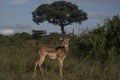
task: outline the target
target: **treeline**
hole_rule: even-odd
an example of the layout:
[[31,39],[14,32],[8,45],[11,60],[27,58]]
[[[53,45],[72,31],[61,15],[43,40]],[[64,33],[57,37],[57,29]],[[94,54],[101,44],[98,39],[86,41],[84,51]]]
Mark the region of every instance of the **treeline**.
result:
[[0,45],[4,45],[15,46],[13,45],[18,46],[29,46],[29,45],[33,46],[34,44],[34,46],[40,44],[59,44],[57,43],[61,40],[59,40],[60,38],[60,34],[56,32],[48,34],[47,33],[45,30],[32,30],[32,34],[30,34],[26,32],[18,33],[13,34],[15,35],[2,35],[1,33],[0,38]]

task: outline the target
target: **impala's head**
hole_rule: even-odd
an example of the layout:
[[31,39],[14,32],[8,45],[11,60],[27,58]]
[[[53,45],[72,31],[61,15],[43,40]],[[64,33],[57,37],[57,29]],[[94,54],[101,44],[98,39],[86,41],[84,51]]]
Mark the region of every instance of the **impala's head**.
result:
[[66,47],[70,46],[69,45],[69,40],[71,39],[67,38],[64,38],[62,42],[62,45]]

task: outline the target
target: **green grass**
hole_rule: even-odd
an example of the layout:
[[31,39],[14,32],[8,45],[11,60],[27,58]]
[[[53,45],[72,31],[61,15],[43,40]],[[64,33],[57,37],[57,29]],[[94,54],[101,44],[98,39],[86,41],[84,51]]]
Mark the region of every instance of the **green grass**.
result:
[[[36,53],[35,49],[29,47],[25,47],[7,46],[0,46],[0,80],[58,80],[60,79],[59,74],[57,61],[56,60],[52,60],[48,58],[45,61],[42,66],[42,67],[44,71],[44,77],[41,77],[39,71],[36,72],[36,76],[33,75],[34,63],[38,58],[38,54]],[[120,80],[120,62],[114,61],[112,60],[104,66],[102,66],[102,64],[100,62],[96,61],[83,60],[79,60],[72,58],[70,54],[69,54],[67,58],[65,59],[64,64],[64,71],[63,69],[64,75],[64,80]]]

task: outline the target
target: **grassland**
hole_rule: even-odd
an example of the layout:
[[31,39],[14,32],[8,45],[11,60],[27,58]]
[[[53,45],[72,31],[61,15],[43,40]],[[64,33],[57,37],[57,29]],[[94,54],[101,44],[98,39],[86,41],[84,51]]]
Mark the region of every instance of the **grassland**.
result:
[[[51,60],[48,58],[47,58],[42,66],[44,71],[44,77],[41,77],[38,69],[36,76],[33,75],[34,63],[34,62],[38,57],[38,55],[33,47],[29,47],[7,46],[0,46],[0,80],[59,80],[59,74],[57,62],[56,60]],[[66,59],[65,58],[64,65],[64,80],[120,80],[120,62],[117,61],[113,59],[106,63],[107,64],[103,66],[99,61],[93,61],[84,59],[82,60],[78,60],[80,59],[73,58],[71,54],[70,53]]]

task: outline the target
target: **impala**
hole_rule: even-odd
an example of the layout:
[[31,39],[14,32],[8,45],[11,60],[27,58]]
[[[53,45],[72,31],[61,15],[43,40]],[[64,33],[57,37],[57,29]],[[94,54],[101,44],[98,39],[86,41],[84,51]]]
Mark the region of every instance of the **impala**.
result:
[[47,55],[48,57],[49,55],[50,59],[57,59],[58,60],[59,68],[60,76],[62,79],[63,75],[63,71],[62,73],[63,66],[63,62],[67,55],[69,51],[69,40],[71,39],[67,38],[64,38],[62,41],[62,46],[56,47],[44,46],[40,47],[38,51],[39,55],[39,59],[35,62],[34,73],[36,72],[36,69],[39,64],[40,73],[41,72],[42,74],[42,70],[41,66],[44,61]]

